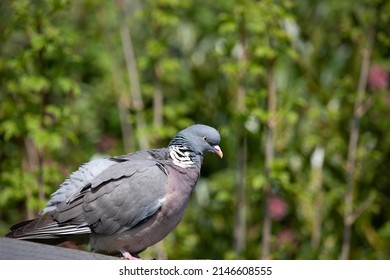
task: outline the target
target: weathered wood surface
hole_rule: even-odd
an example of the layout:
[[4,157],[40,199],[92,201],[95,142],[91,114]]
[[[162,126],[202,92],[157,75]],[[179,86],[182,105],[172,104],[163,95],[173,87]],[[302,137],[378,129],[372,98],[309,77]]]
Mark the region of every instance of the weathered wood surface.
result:
[[119,260],[119,258],[114,257],[101,254],[93,253],[54,246],[36,243],[32,242],[9,238],[0,237],[0,260]]

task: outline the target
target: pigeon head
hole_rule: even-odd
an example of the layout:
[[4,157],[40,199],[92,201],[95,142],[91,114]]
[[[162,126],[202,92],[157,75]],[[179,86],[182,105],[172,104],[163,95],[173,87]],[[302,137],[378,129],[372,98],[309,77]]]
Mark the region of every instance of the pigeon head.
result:
[[219,157],[223,158],[223,153],[220,147],[218,146],[220,141],[220,135],[218,131],[214,128],[206,125],[197,124],[189,127],[180,131],[172,140],[169,145],[170,147],[175,146],[186,148],[197,154],[202,156],[206,152],[211,152],[216,153]]

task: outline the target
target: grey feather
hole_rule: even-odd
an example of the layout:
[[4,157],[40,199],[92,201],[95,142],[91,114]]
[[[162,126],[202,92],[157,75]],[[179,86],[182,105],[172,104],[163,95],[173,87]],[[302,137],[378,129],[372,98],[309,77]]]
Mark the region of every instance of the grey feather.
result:
[[[142,160],[135,162],[123,162],[117,168],[118,170],[122,169],[121,174],[127,174],[130,176],[122,176],[120,180],[105,177],[106,173],[91,182],[91,191],[84,196],[83,208],[86,221],[90,224],[94,232],[102,234],[110,234],[122,232],[131,228],[152,215],[161,207],[166,195],[167,174],[163,172],[156,162],[148,160]],[[93,188],[97,188],[96,192]]]
[[61,242],[69,238],[89,236],[91,247],[97,251],[108,253],[122,252],[133,253],[139,252],[161,240],[172,231],[180,221],[183,215],[200,174],[200,170],[204,152],[213,152],[222,157],[222,152],[218,145],[220,140],[220,135],[215,129],[204,125],[195,125],[179,132],[172,140],[167,148],[156,149],[138,152],[131,154],[104,159],[93,160],[83,165],[68,177],[52,195],[42,212],[43,216],[33,220],[20,223],[12,227],[8,237],[18,238],[50,243]]
[[59,189],[51,195],[51,199],[47,203],[45,208],[40,213],[46,213],[51,212],[55,210],[57,205],[62,202],[68,199],[76,192],[84,187],[93,179],[104,170],[116,163],[108,159],[97,159],[89,162],[80,166],[78,170],[72,173],[68,179],[67,179],[61,184]]

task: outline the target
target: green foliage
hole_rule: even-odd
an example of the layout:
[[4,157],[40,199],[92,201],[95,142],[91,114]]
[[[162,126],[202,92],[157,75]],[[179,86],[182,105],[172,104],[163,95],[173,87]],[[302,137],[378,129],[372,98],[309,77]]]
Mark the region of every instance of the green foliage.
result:
[[[263,210],[263,190],[267,182],[264,172],[264,134],[267,121],[271,118],[276,122],[274,159],[271,172],[272,194],[283,199],[288,206],[286,216],[273,222],[271,257],[279,259],[337,259],[340,253],[342,237],[346,165],[350,122],[358,85],[363,51],[369,30],[375,30],[371,64],[382,69],[382,85],[375,84],[375,76],[368,82],[358,148],[356,153],[355,192],[355,209],[368,198],[368,205],[357,218],[353,226],[351,259],[386,259],[390,257],[389,192],[390,139],[387,135],[389,124],[389,17],[390,4],[384,0],[334,1],[247,0],[243,1],[189,1],[169,0],[147,1],[85,1],[43,0],[39,1],[7,0],[0,3],[0,172],[0,233],[6,233],[10,225],[26,218],[33,218],[44,205],[45,201],[72,170],[95,155],[125,153],[124,141],[130,142],[133,151],[137,149],[140,124],[130,89],[120,32],[123,26],[129,27],[135,55],[143,100],[147,134],[153,147],[164,146],[178,130],[193,123],[207,123],[218,128],[222,135],[223,160],[207,155],[202,170],[202,177],[185,216],[178,228],[164,241],[163,248],[149,249],[143,255],[154,257],[164,251],[168,258],[254,259],[260,257]],[[242,124],[247,135],[246,200],[244,205],[247,214],[246,250],[237,254],[233,248],[236,166],[236,144],[237,124]],[[274,62],[277,90],[277,113],[271,116],[266,107],[269,67]],[[240,85],[244,85],[246,93],[244,110],[238,112],[236,92]],[[324,158],[320,168],[311,160],[319,150],[323,150]],[[127,139],[122,130],[127,124],[134,132]],[[163,97],[163,103],[158,105],[156,95],[160,91]],[[154,120],[161,113],[162,125]],[[244,50],[247,60],[239,60]],[[120,113],[123,108],[126,116],[121,118]]]

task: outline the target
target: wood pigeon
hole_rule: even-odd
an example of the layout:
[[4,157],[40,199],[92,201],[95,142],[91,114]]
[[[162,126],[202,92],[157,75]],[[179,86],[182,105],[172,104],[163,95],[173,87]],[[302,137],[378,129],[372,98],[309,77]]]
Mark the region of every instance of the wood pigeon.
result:
[[62,183],[59,189],[52,194],[39,218],[19,223],[11,227],[7,237],[15,238],[50,244],[58,244],[67,240],[75,240],[89,243],[94,251],[109,254],[121,253],[126,259],[138,259],[137,254],[166,237],[180,222],[199,177],[204,152],[213,152],[222,158],[223,154],[219,146],[220,135],[217,130],[209,126],[197,124],[180,131],[171,141],[167,148],[154,149],[141,151],[126,155],[93,160],[81,166]]

